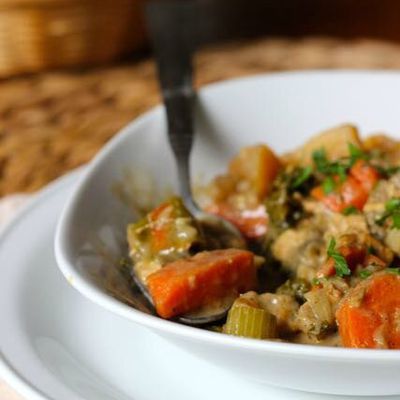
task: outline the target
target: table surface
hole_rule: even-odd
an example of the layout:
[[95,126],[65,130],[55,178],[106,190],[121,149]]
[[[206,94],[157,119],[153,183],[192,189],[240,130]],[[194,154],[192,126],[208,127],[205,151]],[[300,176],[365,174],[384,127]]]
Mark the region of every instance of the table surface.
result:
[[[64,173],[90,160],[103,144],[129,121],[158,103],[159,97],[154,65],[150,59],[141,61],[82,71],[68,72],[52,72],[0,82],[0,196],[18,192],[33,192]],[[339,68],[400,69],[400,44],[364,39],[346,41],[329,38],[307,38],[299,39],[275,38],[233,43],[202,50],[196,57],[195,65],[197,86],[229,78],[266,72],[301,69]],[[0,400],[16,400],[22,398],[0,380]]]
[[[52,72],[0,82],[0,196],[11,193],[35,191],[58,176],[88,161],[108,139],[129,121],[159,102],[159,98],[154,65],[150,59],[138,62],[70,73],[66,72]],[[324,38],[294,39],[267,39],[228,44],[203,50],[196,57],[197,86],[229,78],[272,71],[314,68],[400,68],[400,44],[367,40],[354,40],[348,41]]]

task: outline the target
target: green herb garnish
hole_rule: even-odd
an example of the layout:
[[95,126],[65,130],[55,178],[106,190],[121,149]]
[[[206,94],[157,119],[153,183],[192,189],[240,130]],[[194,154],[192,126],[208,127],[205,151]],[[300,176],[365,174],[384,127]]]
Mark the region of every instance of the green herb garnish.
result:
[[349,206],[343,209],[342,214],[347,216],[350,215],[358,213],[359,210],[354,206],[352,205]]
[[[350,168],[350,163],[348,159],[343,159],[331,162],[327,159],[325,149],[318,149],[313,154],[313,160],[315,165],[316,171],[325,176],[331,178],[338,177],[340,182],[346,181],[348,169]],[[333,187],[332,182],[330,182],[325,185],[329,185],[329,190]]]
[[313,170],[311,166],[308,166],[299,170],[298,174],[295,179],[291,185],[292,188],[294,189],[298,188],[309,179],[312,175]]
[[348,265],[346,260],[343,255],[339,253],[336,249],[336,242],[334,238],[332,238],[329,243],[327,251],[327,255],[334,260],[335,264],[336,275],[340,277],[342,277],[347,276],[351,274],[351,271]]
[[347,169],[349,168],[349,163],[342,160],[335,161],[331,162],[327,159],[325,150],[322,147],[321,149],[314,151],[312,156],[317,172],[327,176],[338,175],[341,177],[346,176]]
[[395,229],[400,229],[400,213],[399,211],[392,213],[392,228]]
[[361,149],[353,144],[354,143],[348,143],[348,146],[350,158],[350,164],[351,166],[355,164],[355,162],[361,159],[366,160],[367,160],[371,157]]
[[385,210],[388,212],[393,212],[399,209],[400,209],[400,198],[393,198],[389,200],[385,203]]
[[330,162],[327,158],[325,150],[322,148],[313,152],[312,156],[317,172],[327,176],[338,176],[341,183],[346,180],[349,169],[354,165],[356,161],[361,159],[366,160],[370,160],[370,155],[366,153],[361,149],[352,143],[348,143],[349,155],[348,157],[345,157],[335,161]]
[[372,272],[366,269],[364,269],[359,272],[359,277],[363,279],[365,279],[369,277],[370,275],[371,277]]
[[388,218],[392,218],[392,226],[390,226],[394,229],[400,229],[400,198],[392,198],[385,203],[385,210],[384,214],[379,217],[375,222],[379,225],[383,225]]
[[385,271],[396,275],[400,275],[400,268],[386,268]]
[[322,148],[313,152],[312,156],[315,166],[317,170],[318,171],[322,173],[326,173],[329,165],[329,162],[326,157],[326,153],[324,149]]
[[329,194],[333,192],[334,190],[336,185],[334,179],[330,176],[329,176],[323,181],[322,186],[323,190],[325,194]]

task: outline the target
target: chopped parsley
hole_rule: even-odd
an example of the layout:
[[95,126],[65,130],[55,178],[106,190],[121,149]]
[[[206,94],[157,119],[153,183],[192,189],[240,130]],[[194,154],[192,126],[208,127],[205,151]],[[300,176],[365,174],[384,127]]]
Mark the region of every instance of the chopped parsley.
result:
[[294,180],[291,184],[291,187],[294,189],[298,188],[307,181],[311,177],[313,172],[313,168],[311,166],[307,166],[307,167],[300,169],[296,176]]
[[395,211],[400,209],[400,198],[392,198],[385,203],[385,207],[386,211],[391,212],[395,212]]
[[400,212],[396,211],[398,212],[393,213],[392,218],[392,228],[395,229],[400,229]]
[[338,175],[341,181],[346,178],[347,169],[349,168],[349,163],[343,160],[340,160],[331,162],[327,159],[325,150],[322,147],[321,149],[314,151],[312,156],[315,165],[316,171],[326,176],[334,176]]
[[336,242],[334,238],[332,238],[329,243],[327,251],[327,255],[334,260],[335,264],[335,268],[336,274],[337,276],[342,277],[347,276],[351,274],[351,271],[348,265],[346,260],[343,255],[339,253],[336,249]]
[[386,268],[385,271],[386,271],[393,274],[398,275],[400,275],[400,268]]
[[361,149],[353,144],[354,143],[348,143],[348,146],[350,158],[350,164],[351,166],[355,164],[355,162],[361,159],[364,160],[369,160],[370,158],[370,156]]
[[349,169],[359,160],[370,160],[370,155],[366,153],[361,149],[352,143],[348,143],[349,156],[339,159],[335,161],[328,161],[326,154],[325,149],[322,148],[313,152],[312,157],[315,165],[316,171],[326,176],[338,176],[341,183],[346,180]]
[[370,270],[364,269],[359,272],[359,276],[360,278],[365,279],[369,277],[370,275],[371,277],[372,272]]
[[383,225],[388,218],[391,218],[392,222],[392,226],[390,226],[394,229],[400,229],[400,198],[392,198],[385,203],[385,211],[376,221],[378,225]]
[[312,155],[313,161],[318,172],[325,173],[329,170],[329,162],[327,159],[325,150],[322,148],[314,151]]
[[351,205],[347,207],[342,210],[342,214],[347,216],[350,215],[358,213],[359,210],[355,207],[355,206]]
[[325,194],[329,194],[333,192],[334,190],[336,185],[334,180],[333,177],[329,176],[326,178],[325,178],[322,184],[322,187]]

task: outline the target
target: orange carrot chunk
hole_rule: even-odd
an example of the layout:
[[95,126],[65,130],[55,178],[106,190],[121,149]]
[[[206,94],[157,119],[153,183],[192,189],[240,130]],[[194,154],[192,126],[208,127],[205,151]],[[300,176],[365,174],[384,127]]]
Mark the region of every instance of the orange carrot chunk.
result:
[[336,313],[340,336],[345,347],[364,348],[381,348],[400,349],[400,276],[389,272],[382,272],[373,275],[365,281],[361,282],[348,293],[341,303]]
[[363,160],[358,160],[349,171],[349,174],[344,182],[338,186],[334,192],[327,194],[324,193],[322,186],[315,187],[311,192],[312,197],[324,203],[326,207],[336,212],[341,212],[348,207],[352,206],[360,210],[363,208],[368,198],[369,194],[379,179],[379,175],[376,169],[368,164]]
[[243,293],[256,287],[256,268],[254,264],[254,255],[249,251],[234,249],[225,249],[199,253],[191,258],[173,262],[147,277],[147,284],[158,314],[164,318],[170,318],[193,311],[214,301],[235,294]]
[[325,194],[324,190],[323,190],[322,186],[318,186],[311,190],[311,196],[320,201],[328,208],[333,211],[338,212],[340,212],[347,207],[344,205],[343,201],[339,193],[333,193]]
[[365,160],[358,160],[353,166],[350,170],[351,176],[355,178],[359,182],[366,192],[368,192],[373,189],[373,188],[379,179],[379,174],[377,170],[372,166],[368,164]]

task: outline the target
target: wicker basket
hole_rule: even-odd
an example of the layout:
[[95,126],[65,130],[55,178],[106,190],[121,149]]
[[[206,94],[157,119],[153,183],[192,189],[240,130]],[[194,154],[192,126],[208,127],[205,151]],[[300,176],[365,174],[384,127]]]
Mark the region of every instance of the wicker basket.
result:
[[143,23],[141,16],[142,0],[0,0],[0,78],[27,72],[33,72],[49,68],[53,68],[93,64],[107,62],[142,45],[145,39]]

